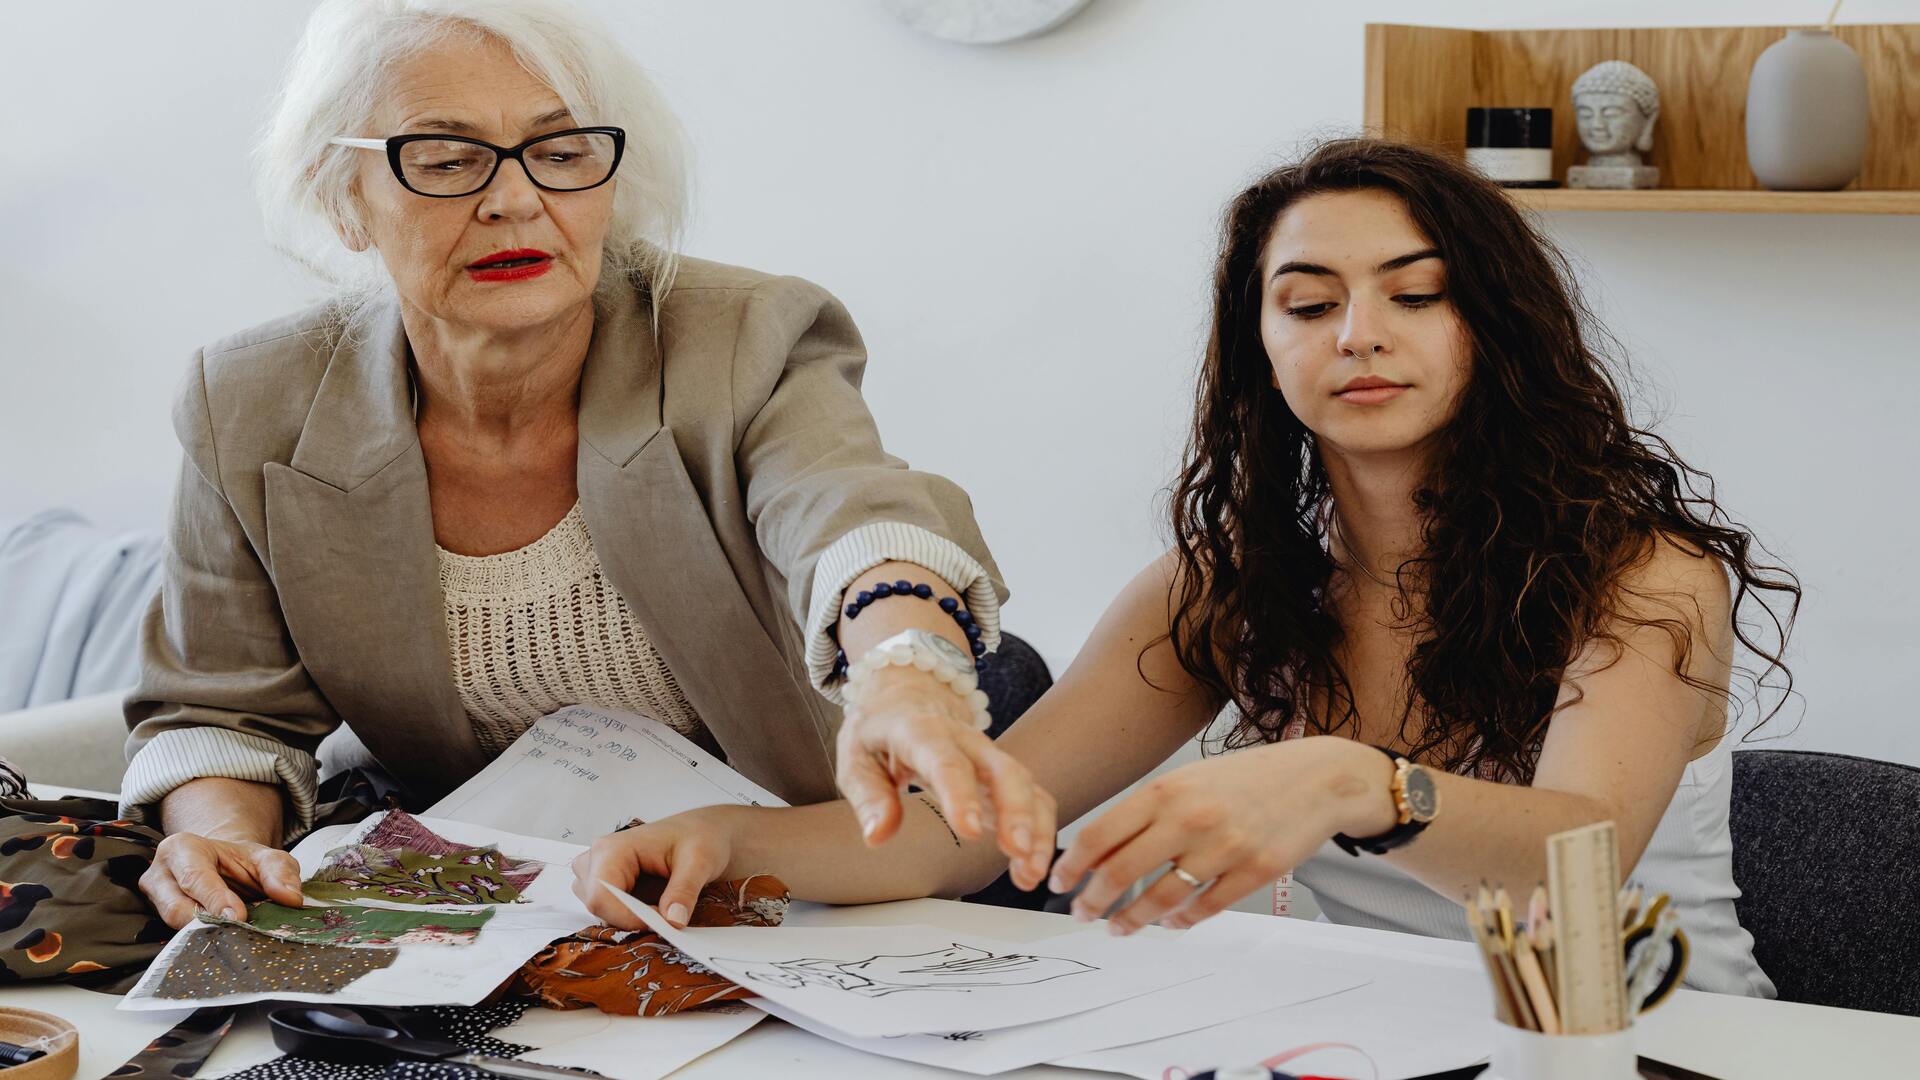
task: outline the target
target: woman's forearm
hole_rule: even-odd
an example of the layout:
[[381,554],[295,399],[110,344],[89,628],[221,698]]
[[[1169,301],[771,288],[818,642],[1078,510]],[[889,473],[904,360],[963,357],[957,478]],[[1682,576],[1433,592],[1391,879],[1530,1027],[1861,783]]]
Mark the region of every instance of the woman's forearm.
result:
[[272,846],[280,845],[283,828],[283,796],[279,787],[270,784],[219,777],[202,777],[176,787],[160,803],[162,826],[167,833],[192,833],[212,839],[249,842]]
[[870,903],[928,896],[957,897],[985,887],[1004,866],[990,834],[978,841],[963,841],[949,828],[930,800],[916,793],[902,798],[905,815],[898,835],[879,848],[865,844],[852,808],[845,800],[794,808],[726,807],[713,810],[722,816],[733,839],[731,855],[724,877],[731,879],[766,873],[781,878],[795,899],[838,904]]
[[[1439,798],[1440,814],[1416,839],[1382,857],[1444,896],[1458,900],[1485,882],[1525,891],[1546,880],[1546,839],[1553,834],[1617,816],[1603,801],[1589,796],[1522,785],[1504,784],[1428,769]],[[1398,821],[1390,787],[1393,765],[1373,747],[1338,739],[1345,747],[1337,751],[1328,788],[1342,804],[1339,831],[1360,838],[1385,832]],[[1621,873],[1629,873],[1643,846],[1621,822]]]
[[[848,617],[843,610],[838,625],[839,640],[850,661],[856,660],[887,638],[909,629],[920,629],[946,638],[964,651],[970,649],[969,641],[952,617],[933,603],[920,602],[877,603],[863,612],[858,619]],[[916,563],[890,562],[870,569],[849,585],[846,594],[851,598],[879,583],[904,580],[930,585],[936,600],[946,598],[963,599],[950,583]]]

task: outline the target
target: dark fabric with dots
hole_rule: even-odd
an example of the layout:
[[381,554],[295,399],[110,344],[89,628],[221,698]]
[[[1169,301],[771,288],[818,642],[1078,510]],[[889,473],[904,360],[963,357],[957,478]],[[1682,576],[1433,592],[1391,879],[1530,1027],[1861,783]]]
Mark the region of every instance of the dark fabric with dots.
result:
[[[475,1006],[450,1006],[381,1010],[398,1018],[407,1031],[417,1037],[456,1043],[475,1053],[491,1057],[515,1058],[533,1048],[492,1038],[491,1032],[516,1022],[531,1005],[528,1001],[508,999]],[[287,1055],[228,1075],[224,1080],[376,1080],[385,1076],[410,1080],[464,1080],[492,1075],[463,1066],[432,1062],[396,1062],[390,1065],[341,1064]],[[583,1078],[597,1075],[582,1071]]]
[[1732,872],[1742,895],[1735,905],[1740,922],[1755,938],[1754,955],[1784,1000],[1920,1017],[1920,1012],[1920,861],[1920,768],[1840,754],[1773,749],[1734,752],[1731,804]]

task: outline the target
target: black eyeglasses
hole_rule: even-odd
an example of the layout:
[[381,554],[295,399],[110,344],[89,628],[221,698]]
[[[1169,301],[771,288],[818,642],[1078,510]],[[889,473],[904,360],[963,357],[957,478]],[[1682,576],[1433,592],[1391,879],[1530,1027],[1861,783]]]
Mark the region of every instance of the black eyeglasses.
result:
[[477,193],[491,182],[504,160],[518,160],[532,183],[543,189],[558,192],[583,191],[599,186],[611,179],[623,154],[625,132],[620,127],[587,127],[541,135],[510,148],[464,137],[416,134],[377,139],[337,137],[330,140],[331,144],[363,149],[384,150],[396,179],[410,192],[431,198],[455,198]]

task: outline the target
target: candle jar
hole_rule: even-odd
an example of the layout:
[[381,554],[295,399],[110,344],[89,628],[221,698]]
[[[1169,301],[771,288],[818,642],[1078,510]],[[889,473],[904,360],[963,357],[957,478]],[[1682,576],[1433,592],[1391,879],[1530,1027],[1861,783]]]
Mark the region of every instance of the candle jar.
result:
[[1558,186],[1552,175],[1552,108],[1507,107],[1491,108],[1468,108],[1466,139],[1466,158],[1469,164],[1495,182],[1508,187],[1541,188]]

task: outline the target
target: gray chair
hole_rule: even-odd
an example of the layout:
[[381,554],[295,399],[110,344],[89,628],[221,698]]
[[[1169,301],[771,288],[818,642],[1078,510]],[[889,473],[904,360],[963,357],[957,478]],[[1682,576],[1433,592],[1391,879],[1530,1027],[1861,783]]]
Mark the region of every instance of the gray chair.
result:
[[1841,754],[1782,750],[1752,750],[1733,753],[1731,820],[1733,876],[1743,895],[1735,906],[1742,925],[1755,937],[1755,956],[1784,1000],[1920,1017],[1920,851],[1920,768]]
[[[980,686],[989,698],[989,712],[992,722],[987,734],[996,740],[1036,701],[1051,687],[1053,680],[1045,661],[1030,644],[1014,635],[1002,633],[1000,646],[981,675]],[[1044,888],[1025,893],[1016,888],[1007,874],[1003,874],[988,887],[964,898],[969,902],[1029,910],[1050,910],[1049,903],[1061,904]]]
[[997,739],[1035,702],[1052,686],[1053,680],[1046,662],[1031,645],[1015,635],[1003,633],[999,647],[980,676],[980,687],[988,696],[991,722],[988,737]]

